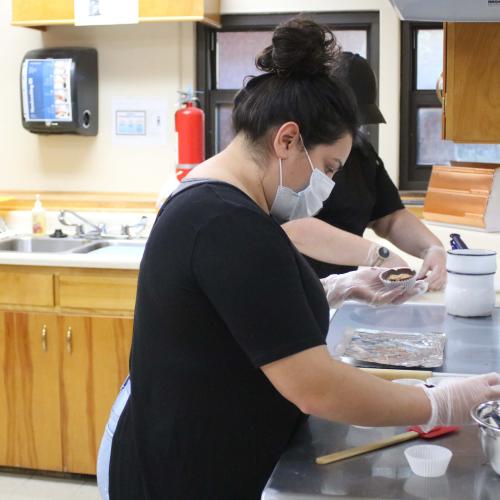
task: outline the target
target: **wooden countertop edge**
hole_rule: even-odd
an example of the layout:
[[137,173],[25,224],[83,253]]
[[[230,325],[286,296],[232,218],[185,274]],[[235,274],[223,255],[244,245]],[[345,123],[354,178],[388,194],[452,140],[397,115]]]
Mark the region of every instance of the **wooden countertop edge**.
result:
[[[9,191],[0,193],[0,197],[6,197],[4,201],[0,201],[0,213],[18,210],[31,210],[34,204],[36,194],[40,194],[44,208],[48,210],[61,210],[65,209],[83,211],[94,211],[147,212],[156,213],[157,209],[155,205],[157,197],[156,193],[128,193],[106,192],[60,192],[48,191],[44,192],[26,191]],[[410,192],[400,192],[403,203],[410,201],[422,201],[422,205],[405,204],[406,208],[419,218],[423,218],[423,201],[426,194]]]
[[23,265],[8,263],[0,263],[0,271],[7,272],[39,273],[72,276],[80,276],[117,277],[130,277],[137,278],[139,270],[135,269],[105,268],[79,267],[69,267],[53,265],[38,265],[34,264],[30,265]]
[[150,212],[155,213],[157,210],[155,205],[157,197],[156,193],[127,193],[105,192],[89,192],[17,191],[9,191],[7,192],[0,192],[0,197],[6,197],[6,201],[0,201],[0,212],[6,212],[16,210],[31,210],[34,204],[36,194],[40,194],[43,206],[47,210],[60,210],[64,209],[90,211],[100,210],[113,211],[131,211]]

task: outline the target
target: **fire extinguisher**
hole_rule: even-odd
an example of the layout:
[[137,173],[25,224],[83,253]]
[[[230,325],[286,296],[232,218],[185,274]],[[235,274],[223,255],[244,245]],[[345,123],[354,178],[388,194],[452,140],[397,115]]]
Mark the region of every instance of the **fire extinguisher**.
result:
[[195,105],[200,100],[194,95],[197,91],[187,90],[189,91],[178,91],[180,95],[179,108],[175,114],[175,129],[177,136],[178,160],[176,166],[176,176],[179,181],[188,174],[190,170],[205,160],[204,111]]

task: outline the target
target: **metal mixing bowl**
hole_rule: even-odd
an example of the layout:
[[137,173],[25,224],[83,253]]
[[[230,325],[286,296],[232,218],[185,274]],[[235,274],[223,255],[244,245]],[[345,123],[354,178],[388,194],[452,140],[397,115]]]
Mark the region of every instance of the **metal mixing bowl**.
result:
[[500,422],[500,401],[488,401],[477,406],[471,410],[471,415],[474,420],[479,426],[480,438],[483,450],[490,464],[496,473],[500,475],[500,425],[497,424]]

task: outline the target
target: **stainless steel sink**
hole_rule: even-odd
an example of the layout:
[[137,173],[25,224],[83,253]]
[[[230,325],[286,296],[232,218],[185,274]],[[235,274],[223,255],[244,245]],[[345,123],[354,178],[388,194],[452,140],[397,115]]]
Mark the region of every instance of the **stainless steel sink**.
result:
[[89,243],[89,240],[84,239],[39,237],[22,236],[7,239],[5,240],[0,240],[0,251],[31,253],[55,253],[70,252]]
[[140,241],[136,241],[124,240],[117,239],[115,240],[102,240],[94,241],[83,246],[75,249],[72,253],[89,253],[105,248],[110,247],[114,247],[118,250],[124,248],[124,247],[132,250],[135,249],[139,250],[144,249],[145,245],[145,240]]
[[64,238],[34,237],[28,235],[24,236],[19,236],[3,240],[0,240],[0,252],[44,253],[60,253],[85,254],[110,247],[110,251],[106,251],[107,256],[113,253],[112,249],[116,247],[116,252],[130,251],[135,254],[144,249],[145,244],[145,240],[137,241],[133,241],[125,239],[99,240],[95,240],[80,238]]

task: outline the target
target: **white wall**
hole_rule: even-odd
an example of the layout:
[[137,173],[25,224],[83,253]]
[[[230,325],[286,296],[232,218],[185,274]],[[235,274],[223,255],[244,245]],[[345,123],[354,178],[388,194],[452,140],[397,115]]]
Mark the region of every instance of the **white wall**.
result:
[[336,11],[379,11],[380,21],[380,57],[379,84],[379,106],[388,124],[379,125],[379,153],[393,181],[397,184],[399,177],[399,144],[400,108],[399,104],[400,86],[400,20],[389,0],[307,0],[272,0],[221,0],[221,12],[226,14],[269,13]]
[[0,80],[0,94],[2,114],[0,121],[0,190],[18,187],[22,189],[22,177],[18,175],[17,169],[22,169],[26,175],[30,175],[30,168],[37,160],[34,137],[30,137],[22,128],[20,114],[19,77],[20,63],[25,52],[33,48],[41,46],[41,32],[37,30],[29,30],[18,28],[14,28],[9,25],[10,14],[8,1],[2,1],[0,5],[0,45],[3,49],[2,63],[2,76]]
[[[9,26],[8,2],[0,2],[0,46],[4,47],[3,75],[0,84],[4,120],[0,120],[0,190],[156,192],[169,173],[173,172],[175,163],[173,115],[177,98],[177,90],[193,84],[194,70],[194,23],[149,23],[125,26],[87,27],[49,27],[46,32]],[[95,47],[99,52],[99,134],[95,137],[83,137],[67,135],[44,136],[31,134],[22,128],[20,115],[19,78],[19,66],[25,52],[33,48],[74,45]],[[159,97],[167,100],[169,120],[165,129],[168,144],[161,146],[134,147],[113,145],[111,133],[112,119],[111,102],[112,96],[129,97]]]
[[[178,89],[193,85],[195,61],[195,32],[193,23],[148,23],[139,25],[95,27],[49,27],[46,32],[10,26],[10,0],[0,2],[0,46],[4,47],[4,54],[0,92],[2,99],[3,118],[0,122],[0,190],[156,192],[167,176],[173,172],[175,162],[173,116]],[[19,65],[25,52],[31,49],[59,45],[79,45],[96,47],[99,55],[99,127],[99,133],[97,137],[57,136],[43,136],[30,134],[22,128],[20,116],[19,77]],[[399,130],[399,21],[388,0],[297,0],[221,0],[221,13],[300,12],[306,4],[309,11],[343,11],[368,10],[380,12],[380,106],[388,124],[380,126],[380,152],[394,181],[398,178]],[[111,100],[113,96],[129,97],[142,96],[167,98],[171,120],[166,127],[167,145],[152,147],[121,147],[111,144]]]

